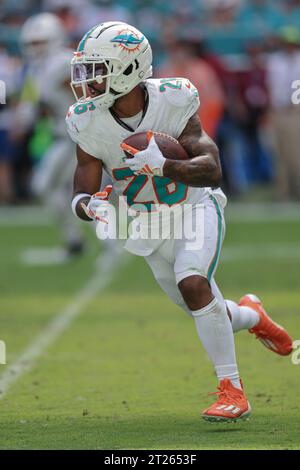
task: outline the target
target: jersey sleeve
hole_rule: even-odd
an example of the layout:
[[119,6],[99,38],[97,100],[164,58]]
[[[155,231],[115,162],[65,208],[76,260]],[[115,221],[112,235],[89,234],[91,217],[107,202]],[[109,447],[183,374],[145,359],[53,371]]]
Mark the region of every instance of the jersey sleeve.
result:
[[67,115],[65,119],[68,133],[73,142],[74,142],[83,150],[87,153],[96,158],[100,158],[98,147],[89,132],[90,125],[92,116],[90,110],[88,109],[88,105],[79,105],[76,103],[71,106],[68,111]]
[[[177,79],[163,79],[160,87],[160,91],[165,90],[166,96],[168,101],[171,106],[170,115],[173,124],[172,127],[172,133],[175,138],[178,138],[181,134],[191,116],[197,112],[200,106],[199,93],[195,86],[186,78],[179,78]],[[165,80],[171,80],[168,82]]]

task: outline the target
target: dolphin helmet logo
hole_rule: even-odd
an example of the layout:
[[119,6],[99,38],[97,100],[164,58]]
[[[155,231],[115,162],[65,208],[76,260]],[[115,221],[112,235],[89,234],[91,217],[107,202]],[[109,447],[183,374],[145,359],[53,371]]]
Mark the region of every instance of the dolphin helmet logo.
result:
[[144,36],[140,37],[134,32],[130,30],[126,29],[119,32],[119,34],[112,39],[111,38],[111,42],[116,43],[123,49],[129,51],[127,52],[132,52],[139,49],[140,44],[144,41]]

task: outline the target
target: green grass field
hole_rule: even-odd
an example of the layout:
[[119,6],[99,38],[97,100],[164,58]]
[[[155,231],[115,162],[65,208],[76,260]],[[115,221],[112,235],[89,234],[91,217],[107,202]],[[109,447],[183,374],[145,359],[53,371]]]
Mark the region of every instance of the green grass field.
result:
[[[208,424],[201,419],[200,412],[213,401],[207,394],[216,390],[216,380],[211,366],[198,339],[192,320],[169,301],[156,284],[143,260],[136,257],[128,257],[127,264],[117,267],[112,283],[89,302],[67,330],[42,352],[31,369],[15,381],[0,402],[0,449],[300,449],[300,411],[299,392],[300,366],[293,365],[290,357],[280,357],[267,350],[247,332],[241,332],[235,337],[240,370],[253,411],[250,421],[233,424]],[[47,327],[53,318],[70,304],[77,293],[93,276],[95,259],[99,251],[98,243],[89,232],[90,245],[85,257],[60,266],[26,266],[21,261],[21,255],[27,247],[50,247],[59,243],[57,230],[50,226],[14,226],[1,225],[0,264],[1,319],[0,339],[5,340],[7,348],[7,365],[0,365],[0,376]],[[218,269],[217,280],[226,298],[237,299],[247,291],[260,295],[274,318],[288,328],[294,339],[300,339],[300,221],[278,221],[265,222],[228,222],[223,259]],[[106,276],[105,271],[97,276]]]

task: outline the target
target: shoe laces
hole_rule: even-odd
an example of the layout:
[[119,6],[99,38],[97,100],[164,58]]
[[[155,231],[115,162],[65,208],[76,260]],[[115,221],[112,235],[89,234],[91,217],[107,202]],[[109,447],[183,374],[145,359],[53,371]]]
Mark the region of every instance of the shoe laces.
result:
[[235,387],[230,388],[226,386],[227,385],[221,383],[218,387],[218,391],[210,393],[209,392],[209,396],[216,395],[218,395],[218,401],[217,399],[218,404],[228,404],[228,403],[236,405],[240,403],[241,397],[241,390],[237,389],[233,388]]

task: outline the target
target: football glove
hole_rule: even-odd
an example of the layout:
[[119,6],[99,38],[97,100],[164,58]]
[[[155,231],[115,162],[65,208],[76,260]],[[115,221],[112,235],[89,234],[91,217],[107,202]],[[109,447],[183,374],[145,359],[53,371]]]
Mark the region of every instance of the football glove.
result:
[[163,177],[163,167],[166,159],[162,154],[155,140],[154,133],[150,130],[147,134],[148,147],[144,150],[140,151],[132,147],[125,143],[121,143],[121,148],[135,158],[128,158],[124,161],[136,175],[147,175],[152,177],[155,176]]
[[86,214],[90,219],[99,221],[108,224],[108,199],[111,193],[112,189],[112,185],[107,185],[102,192],[98,192],[92,195],[88,204],[81,203],[82,208]]

